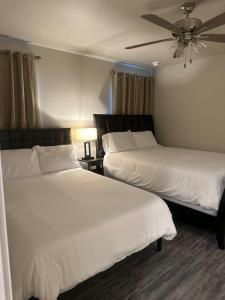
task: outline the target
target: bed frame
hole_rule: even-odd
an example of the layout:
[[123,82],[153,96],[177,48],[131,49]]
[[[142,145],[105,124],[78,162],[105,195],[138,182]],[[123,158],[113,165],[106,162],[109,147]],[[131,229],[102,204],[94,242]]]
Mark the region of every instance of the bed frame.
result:
[[[113,115],[103,114],[94,114],[94,122],[97,129],[97,134],[96,151],[97,157],[103,158],[105,153],[103,148],[102,141],[102,135],[106,133],[131,130],[132,131],[140,131],[149,130],[154,133],[154,124],[152,115],[121,115],[117,114]],[[212,218],[216,219],[216,237],[219,248],[225,250],[225,191],[224,189],[220,202],[218,214]],[[205,212],[200,212],[200,214],[205,215]],[[195,208],[187,208],[193,211]],[[164,199],[168,202],[170,200]],[[181,204],[174,204],[177,205],[183,205]]]

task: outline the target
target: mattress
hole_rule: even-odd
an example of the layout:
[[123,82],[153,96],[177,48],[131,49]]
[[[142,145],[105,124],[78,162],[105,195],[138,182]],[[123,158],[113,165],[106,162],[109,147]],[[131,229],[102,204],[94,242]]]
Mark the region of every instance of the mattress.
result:
[[104,169],[107,176],[123,181],[132,185],[155,193],[167,199],[171,199],[189,205],[193,208],[200,208],[204,211],[208,210],[217,212],[222,194],[225,188],[225,154],[210,152],[157,146],[152,148],[114,153],[107,153],[104,158]]
[[169,210],[165,202],[157,196],[122,183],[79,168],[74,170],[4,182],[10,258],[14,300],[23,300],[33,296],[43,300],[56,300],[59,293],[70,289],[86,279],[107,268],[131,254],[140,250],[161,237],[170,240],[176,235],[176,230]]

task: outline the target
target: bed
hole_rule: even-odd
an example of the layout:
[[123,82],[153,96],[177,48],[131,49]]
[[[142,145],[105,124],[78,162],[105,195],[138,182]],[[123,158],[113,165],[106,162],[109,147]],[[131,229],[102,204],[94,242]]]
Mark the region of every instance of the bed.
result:
[[134,186],[153,192],[169,202],[184,206],[201,213],[213,216],[217,222],[217,229],[216,236],[218,245],[221,249],[225,248],[224,238],[225,230],[225,154],[166,147],[160,146],[137,150],[133,150],[115,153],[104,153],[102,141],[102,136],[107,133],[111,132],[138,131],[154,131],[153,119],[151,115],[101,115],[95,114],[94,118],[98,133],[97,138],[97,152],[100,157],[104,157],[104,171],[107,176],[127,183]]
[[[79,168],[62,171],[42,175],[4,181],[7,224],[13,292],[14,300],[23,300],[33,297],[43,300],[56,300],[59,293],[69,290],[86,279],[106,269],[129,255],[142,249],[151,243],[157,241],[160,249],[161,238],[171,240],[176,234],[176,230],[172,220],[171,214],[165,202],[157,196],[122,183]],[[70,129],[38,129],[34,130],[0,130],[0,139],[2,149],[30,148],[37,144],[44,146],[70,144]]]

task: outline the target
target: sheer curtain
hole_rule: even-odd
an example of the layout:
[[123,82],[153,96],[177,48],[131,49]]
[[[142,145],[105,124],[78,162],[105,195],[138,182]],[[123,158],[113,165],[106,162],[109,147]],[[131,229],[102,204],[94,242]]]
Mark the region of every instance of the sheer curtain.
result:
[[154,78],[150,77],[145,77],[134,74],[123,73],[119,72],[119,73],[112,71],[112,83],[113,105],[113,113],[120,114],[154,114]]
[[0,77],[1,83],[1,88],[0,95],[1,99],[0,104],[0,129],[31,128],[35,128],[40,126],[40,119],[37,95],[36,73],[35,58],[33,55],[28,54],[24,54],[20,52],[13,53],[12,51],[7,51],[7,53],[2,53],[1,56],[0,63],[2,67],[2,73]]

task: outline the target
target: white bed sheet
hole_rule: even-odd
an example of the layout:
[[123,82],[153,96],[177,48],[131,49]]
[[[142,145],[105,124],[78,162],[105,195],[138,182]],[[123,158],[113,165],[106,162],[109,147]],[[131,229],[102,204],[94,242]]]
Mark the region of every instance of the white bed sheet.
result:
[[202,208],[204,210],[209,210],[218,211],[219,203],[225,187],[225,153],[219,153],[175,148],[156,146],[157,147],[147,148],[142,150],[138,150],[115,153],[107,153],[104,158],[104,166],[105,174],[110,177],[115,178],[128,183],[131,185],[156,193],[168,199],[170,198]]
[[56,300],[59,293],[70,289],[80,282],[109,267],[118,261],[139,250],[161,237],[165,239],[172,239],[176,234],[176,230],[172,220],[171,214],[165,202],[157,196],[111,179],[80,169],[76,169],[66,172],[62,172],[4,182],[11,268],[14,300],[23,300],[35,295],[42,300]]

